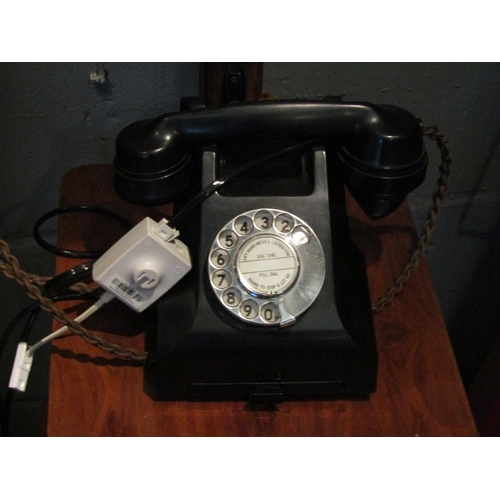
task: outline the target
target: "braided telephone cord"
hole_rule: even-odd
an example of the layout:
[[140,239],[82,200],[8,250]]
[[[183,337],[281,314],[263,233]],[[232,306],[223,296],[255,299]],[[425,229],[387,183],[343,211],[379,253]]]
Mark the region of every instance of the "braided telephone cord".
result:
[[[55,306],[54,302],[43,295],[39,287],[45,283],[49,278],[40,277],[26,272],[21,269],[17,258],[11,254],[8,244],[4,241],[0,239],[0,269],[7,277],[15,280],[25,288],[29,297],[39,302],[41,308],[46,311],[51,313],[59,322],[68,327],[70,331],[80,336],[89,343],[107,352],[127,360],[141,362],[145,362],[148,354],[107,342],[85,328],[80,324],[70,319],[68,315],[62,310]],[[71,288],[75,290],[79,290],[87,293],[92,290],[84,283],[80,283]]]
[[[16,281],[25,288],[29,297],[39,302],[41,308],[50,313],[61,323],[74,333],[80,336],[89,343],[107,352],[127,360],[143,363],[147,360],[148,354],[107,342],[74,321],[62,310],[57,307],[49,298],[44,296],[40,288],[51,278],[38,276],[21,270],[17,257],[11,254],[8,244],[0,238],[0,269],[7,277]],[[442,163],[439,168],[440,172],[437,191],[433,195],[433,200],[425,223],[421,232],[419,243],[401,274],[394,283],[372,306],[372,313],[379,313],[401,290],[412,274],[429,244],[431,234],[434,228],[436,219],[440,212],[441,205],[448,185],[451,163],[451,156],[448,141],[436,126],[428,126],[424,128],[423,134],[436,142],[441,152]],[[79,283],[70,288],[89,293],[91,290],[85,283]]]
[[403,271],[390,288],[372,305],[372,313],[378,313],[393,300],[410,278],[412,274],[426,250],[430,242],[430,237],[435,226],[436,219],[440,213],[443,200],[448,186],[452,161],[448,139],[433,125],[423,127],[423,135],[435,141],[440,150],[442,163],[439,167],[440,175],[437,182],[438,188],[432,196],[432,203],[429,209],[426,221],[422,228],[419,242]]

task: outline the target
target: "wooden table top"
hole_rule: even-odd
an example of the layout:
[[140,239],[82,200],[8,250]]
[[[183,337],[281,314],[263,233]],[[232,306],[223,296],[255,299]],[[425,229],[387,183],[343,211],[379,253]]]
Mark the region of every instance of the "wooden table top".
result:
[[[379,359],[378,387],[368,400],[350,400],[287,402],[278,405],[276,411],[248,411],[245,402],[154,402],[143,391],[143,371],[92,346],[75,335],[68,335],[53,341],[52,349],[47,432],[49,436],[476,436],[477,432],[426,264],[422,261],[409,282],[393,302],[374,317]],[[412,217],[406,203],[390,216],[375,222],[368,219],[354,201],[348,196],[348,205],[353,240],[365,255],[372,300],[378,298],[401,272],[416,240]],[[113,209],[135,224],[147,215],[156,218],[170,214],[170,206],[149,208],[135,207],[118,198],[112,187],[112,169],[109,164],[77,167],[66,174],[61,183],[61,205],[89,204]],[[117,301],[113,301],[87,320],[85,326],[110,341],[141,350],[144,344],[144,322],[153,316],[138,315]],[[111,245],[124,231],[119,225],[95,215],[73,215],[59,217],[58,245],[78,249],[99,249]],[[57,257],[56,274],[85,261]],[[75,316],[89,306],[74,302],[61,305]]]

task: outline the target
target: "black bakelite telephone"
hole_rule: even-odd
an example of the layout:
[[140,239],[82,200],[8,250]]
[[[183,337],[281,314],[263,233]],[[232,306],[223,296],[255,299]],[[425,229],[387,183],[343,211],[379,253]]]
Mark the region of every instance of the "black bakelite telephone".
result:
[[206,108],[195,98],[183,98],[180,112],[129,125],[117,137],[115,164],[115,188],[122,198],[137,205],[160,205],[174,200],[174,218],[169,222],[179,230],[193,257],[193,270],[158,302],[156,331],[146,333],[146,345],[151,356],[145,370],[145,390],[156,400],[210,400],[236,398],[258,403],[270,403],[299,398],[367,396],[376,389],[377,357],[372,317],[363,256],[350,239],[343,189],[345,183],[366,214],[373,218],[384,217],[399,206],[407,194],[423,182],[427,164],[421,121],[400,107],[362,103],[343,103],[334,98],[317,101],[265,101]]

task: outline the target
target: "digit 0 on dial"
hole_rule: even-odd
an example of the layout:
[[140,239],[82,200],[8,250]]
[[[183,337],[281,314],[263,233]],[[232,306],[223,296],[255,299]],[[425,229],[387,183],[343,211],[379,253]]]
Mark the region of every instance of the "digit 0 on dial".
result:
[[243,213],[228,222],[219,232],[212,245],[208,260],[208,269],[211,287],[223,306],[240,320],[257,325],[266,326],[287,326],[293,324],[298,316],[310,307],[318,295],[322,287],[325,275],[325,259],[321,244],[313,230],[307,223],[290,213],[275,209],[259,209]]

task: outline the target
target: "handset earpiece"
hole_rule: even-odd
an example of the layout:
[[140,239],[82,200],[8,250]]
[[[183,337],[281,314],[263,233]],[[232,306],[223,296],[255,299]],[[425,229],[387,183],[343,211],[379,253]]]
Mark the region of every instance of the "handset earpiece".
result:
[[[162,130],[162,123],[171,116],[177,116],[179,113],[171,113],[154,119],[140,121],[132,124],[121,131],[116,140],[116,153],[114,161],[115,177],[115,189],[122,198],[134,204],[143,205],[161,205],[178,199],[189,187],[192,180],[192,168],[194,161],[192,155],[192,151],[181,145],[182,139],[178,144],[172,145],[173,136],[179,133],[174,130],[170,132]],[[182,97],[180,103],[180,114],[198,109],[205,109],[203,102],[197,97]]]
[[168,203],[176,199],[184,193],[189,186],[192,178],[192,153],[181,145],[170,147],[169,138],[158,133],[158,119],[133,123],[120,132],[116,141],[116,149],[114,163],[114,183],[115,189],[119,196],[133,204],[149,206]]
[[420,185],[424,181],[428,159],[424,145],[421,121],[404,109],[388,105],[381,105],[376,107],[378,119],[367,126],[345,137],[336,153],[342,164],[343,179],[356,200],[368,216],[374,219],[382,218],[397,209],[409,193]]

